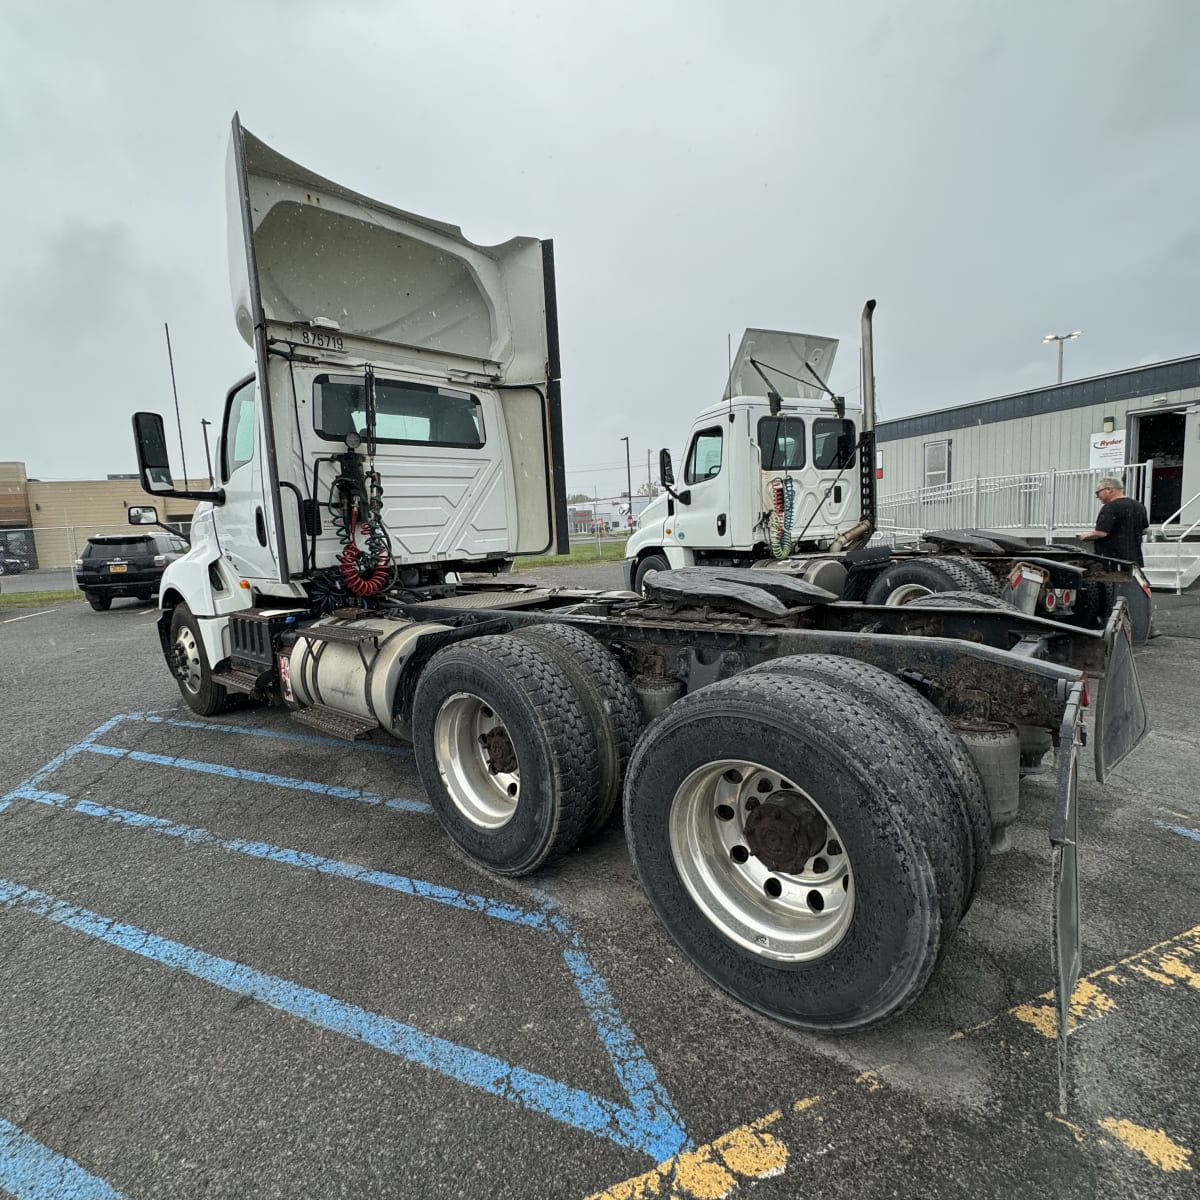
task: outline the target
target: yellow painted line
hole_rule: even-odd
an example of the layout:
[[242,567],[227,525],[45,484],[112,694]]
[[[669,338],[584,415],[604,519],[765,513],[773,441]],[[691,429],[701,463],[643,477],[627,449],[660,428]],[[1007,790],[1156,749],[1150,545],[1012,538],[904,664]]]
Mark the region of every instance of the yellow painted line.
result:
[[[788,1163],[788,1150],[783,1140],[766,1131],[781,1119],[783,1110],[777,1110],[759,1119],[735,1128],[705,1145],[667,1160],[651,1170],[592,1195],[590,1200],[723,1200],[743,1181],[761,1179],[781,1174]],[[811,1099],[810,1107],[818,1101],[817,1097]]]
[[[1104,1017],[1119,1008],[1113,993],[1133,983],[1147,979],[1159,985],[1173,987],[1180,983],[1200,991],[1200,924],[1180,934],[1090,973],[1078,981],[1072,995],[1070,1007],[1070,1026],[1072,1030],[1082,1024]],[[1056,1017],[1052,992],[1046,992],[1033,1001],[1010,1008],[1006,1014],[1032,1027],[1049,1039],[1056,1037]],[[991,1025],[998,1018],[994,1018],[953,1035],[952,1040]]]
[[[788,1165],[789,1151],[785,1135],[776,1127],[784,1116],[782,1108],[727,1132],[695,1150],[678,1155],[641,1174],[590,1195],[586,1200],[724,1200],[741,1184],[782,1174]],[[1170,988],[1180,983],[1200,991],[1200,927],[1196,927],[1090,973],[1078,981],[1071,1000],[1071,1027],[1103,1017],[1119,1007],[1105,988],[1121,988],[1145,978]],[[1144,1128],[1124,1119],[1108,1118],[1098,1123],[1106,1132],[1165,1171],[1191,1170],[1192,1151],[1175,1143],[1163,1130]],[[976,1025],[949,1035],[951,1041],[992,1026],[1004,1016],[1016,1018],[1051,1039],[1057,1035],[1052,991]],[[885,1086],[879,1072],[866,1070],[854,1077],[854,1083],[876,1093]],[[814,1095],[791,1103],[789,1114],[802,1114],[816,1108],[826,1098]],[[1067,1128],[1080,1146],[1088,1136],[1079,1125],[1048,1112],[1047,1118]]]
[[1150,1162],[1165,1172],[1192,1171],[1190,1162],[1192,1152],[1173,1141],[1164,1130],[1144,1127],[1126,1119],[1106,1118],[1098,1122],[1099,1126],[1130,1149],[1141,1154]]

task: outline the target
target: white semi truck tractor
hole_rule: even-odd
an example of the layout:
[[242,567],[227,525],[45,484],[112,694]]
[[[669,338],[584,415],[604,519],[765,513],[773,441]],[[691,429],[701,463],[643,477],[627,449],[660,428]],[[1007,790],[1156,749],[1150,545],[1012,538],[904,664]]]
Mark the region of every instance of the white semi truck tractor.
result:
[[[204,493],[175,488],[161,416],[139,412],[133,419],[142,485],[151,496],[199,499],[188,554],[167,567],[160,590],[162,652],[188,707],[207,717],[238,703],[263,703],[336,737],[407,739],[443,830],[482,869],[515,877],[533,872],[620,820],[645,894],[670,935],[711,982],[774,1019],[813,1030],[856,1030],[893,1017],[920,995],[982,882],[993,843],[1017,814],[1020,741],[1032,729],[1053,749],[1058,788],[1049,857],[1054,878],[1056,987],[1068,997],[1078,968],[1075,856],[1076,772],[1087,692],[1095,708],[1094,754],[1100,778],[1139,743],[1147,727],[1122,604],[1101,630],[1084,631],[1005,609],[888,607],[841,602],[827,588],[771,571],[692,567],[644,580],[646,594],[530,586],[507,573],[518,555],[568,548],[552,245],[529,237],[481,247],[453,226],[387,206],[313,174],[255,138],[234,119],[229,157],[230,251],[235,323],[252,354],[252,368],[229,388],[221,417],[216,486]],[[158,520],[150,504],[131,511],[134,524]]]
[[[745,331],[721,399],[698,413],[689,431],[681,481],[676,481],[669,451],[660,452],[661,494],[642,513],[625,549],[625,586],[640,593],[650,572],[698,566],[765,568],[788,573],[833,591],[839,598],[886,605],[925,604],[1009,605],[1025,612],[1092,628],[1101,627],[1118,597],[1125,599],[1137,643],[1148,637],[1151,614],[1150,586],[1136,565],[1120,566],[1073,547],[1034,545],[1010,535],[986,530],[929,531],[906,548],[870,544],[877,530],[874,400],[855,405],[832,393],[827,383],[839,344],[834,338],[754,328]],[[864,313],[863,340],[869,350],[871,312]]]

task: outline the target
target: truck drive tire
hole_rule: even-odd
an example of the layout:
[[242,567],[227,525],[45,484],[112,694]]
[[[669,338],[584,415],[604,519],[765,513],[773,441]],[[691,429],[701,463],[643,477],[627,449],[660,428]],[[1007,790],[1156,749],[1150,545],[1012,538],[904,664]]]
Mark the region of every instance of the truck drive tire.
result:
[[653,908],[689,959],[712,981],[749,1006],[784,1023],[815,1030],[856,1030],[877,1024],[899,1013],[918,996],[931,976],[950,932],[943,920],[939,881],[923,831],[943,818],[920,807],[941,803],[928,789],[913,786],[914,770],[891,751],[892,730],[871,709],[825,683],[792,675],[741,675],[701,689],[676,703],[646,730],[631,761],[625,792],[626,835],[635,867]]
[[635,570],[633,580],[634,590],[643,595],[643,583],[646,575],[652,571],[665,571],[670,570],[670,564],[664,555],[658,554],[652,554],[647,556],[639,562]]
[[111,608],[112,600],[112,596],[104,596],[93,593],[85,593],[88,602],[91,608],[95,611],[107,611]]
[[815,654],[786,656],[748,669],[746,676],[764,673],[789,674],[826,681],[870,707],[880,719],[894,722],[931,781],[939,783],[953,799],[963,834],[963,870],[966,886],[960,918],[964,916],[978,890],[989,855],[992,831],[988,798],[972,756],[946,717],[914,688],[881,668],[837,655]]
[[[866,603],[892,606],[906,604],[922,596],[951,591],[981,592],[981,583],[973,571],[965,567],[962,562],[949,558],[901,559],[886,568],[875,578],[867,592]],[[993,585],[992,593],[998,595],[999,587]]]
[[572,678],[544,646],[511,634],[476,637],[443,649],[432,657],[418,680],[413,706],[413,741],[417,765],[435,813],[452,840],[476,862],[502,875],[525,875],[571,851],[596,818],[599,794],[599,757],[596,734]]
[[908,602],[908,607],[921,608],[980,608],[1013,612],[1017,611],[1013,605],[999,596],[987,594],[972,590],[953,590],[934,593],[926,596],[918,597]]
[[608,824],[620,802],[625,773],[643,724],[641,705],[628,677],[614,655],[596,639],[578,628],[561,623],[546,623],[523,628],[515,634],[544,648],[569,675],[596,734],[599,759],[598,795],[596,811],[584,834],[585,838],[598,832]]
[[170,665],[179,685],[182,696],[189,707],[200,716],[211,716],[221,712],[230,706],[230,699],[224,687],[214,681],[211,668],[196,621],[186,603],[180,603],[172,611]]

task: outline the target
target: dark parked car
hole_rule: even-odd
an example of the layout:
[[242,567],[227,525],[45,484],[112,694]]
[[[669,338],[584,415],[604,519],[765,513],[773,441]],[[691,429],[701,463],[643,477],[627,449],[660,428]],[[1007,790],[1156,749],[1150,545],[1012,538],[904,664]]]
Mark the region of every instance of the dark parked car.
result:
[[25,561],[9,554],[0,554],[0,576],[20,574],[26,569],[26,565]]
[[187,551],[187,544],[182,538],[166,532],[95,535],[89,539],[82,556],[75,564],[76,582],[93,608],[99,612],[109,609],[114,597],[133,597],[147,602],[157,592],[165,567]]

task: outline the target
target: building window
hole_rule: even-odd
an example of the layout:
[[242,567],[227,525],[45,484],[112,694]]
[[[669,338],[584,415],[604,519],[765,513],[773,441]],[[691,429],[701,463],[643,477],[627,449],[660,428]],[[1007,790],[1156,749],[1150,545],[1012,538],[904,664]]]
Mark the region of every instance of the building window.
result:
[[950,466],[951,458],[951,444],[949,440],[930,442],[924,444],[924,486],[929,487],[948,484],[951,480]]

